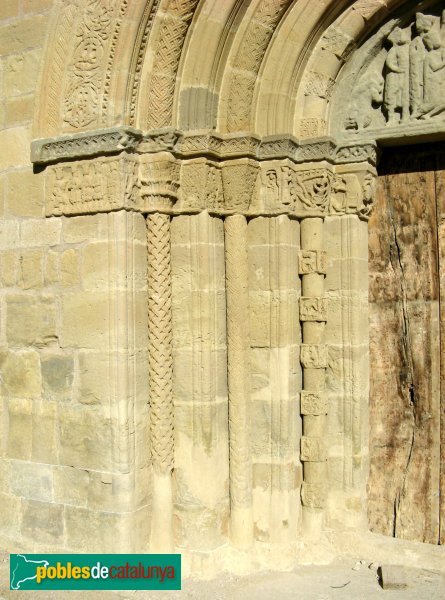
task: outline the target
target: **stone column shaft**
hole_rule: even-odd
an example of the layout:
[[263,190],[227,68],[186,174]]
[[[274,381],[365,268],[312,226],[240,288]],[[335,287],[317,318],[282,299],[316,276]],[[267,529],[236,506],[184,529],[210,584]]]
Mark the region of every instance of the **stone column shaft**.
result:
[[302,296],[300,302],[300,319],[302,323],[303,343],[301,353],[301,359],[303,370],[303,388],[301,400],[301,412],[303,416],[303,435],[301,443],[301,459],[303,463],[302,508],[304,536],[312,538],[319,538],[322,528],[323,510],[326,497],[325,483],[326,479],[326,451],[324,443],[326,424],[325,372],[327,357],[327,351],[324,341],[324,335],[326,316],[326,300],[324,296],[323,218],[306,218],[301,223],[301,237],[300,274],[302,278]]
[[247,244],[247,222],[245,216],[234,215],[225,218],[225,249],[226,271],[228,371],[229,413],[229,437],[230,511],[230,533],[233,544],[241,548],[249,547],[253,539],[252,476],[248,406],[249,398],[249,379],[248,356],[249,345],[248,328],[248,267]]
[[170,215],[154,213],[147,216],[148,278],[149,365],[150,416],[151,451],[153,472],[153,496],[151,542],[151,550],[158,552],[171,552],[173,548],[172,523],[172,472],[174,464],[172,371],[172,323]]

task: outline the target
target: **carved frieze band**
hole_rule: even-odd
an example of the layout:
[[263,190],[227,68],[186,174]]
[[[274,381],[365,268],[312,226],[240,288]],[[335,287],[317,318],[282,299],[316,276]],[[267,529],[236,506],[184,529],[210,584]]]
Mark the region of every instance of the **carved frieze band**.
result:
[[[289,214],[298,218],[342,214],[356,214],[365,219],[369,216],[373,198],[374,170],[369,164],[333,165],[325,162],[297,165],[288,160],[274,161],[259,161],[248,158],[238,158],[222,161],[212,161],[204,157],[185,160],[177,159],[172,152],[164,151],[153,154],[139,155],[125,152],[117,156],[101,156],[93,160],[66,162],[49,166],[47,170],[49,195],[46,210],[46,215],[77,214],[123,209],[129,209],[145,213],[157,211],[173,214],[196,213],[207,210],[213,214],[228,215],[238,212],[247,216]],[[300,257],[300,268],[325,271],[322,254],[316,256],[309,252]]]

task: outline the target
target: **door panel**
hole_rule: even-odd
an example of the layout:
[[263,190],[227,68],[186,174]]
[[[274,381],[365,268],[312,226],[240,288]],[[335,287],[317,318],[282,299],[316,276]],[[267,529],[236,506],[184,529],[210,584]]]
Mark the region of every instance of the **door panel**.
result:
[[440,345],[441,335],[438,230],[437,212],[440,202],[437,191],[437,155],[429,146],[386,150],[380,165],[376,206],[369,225],[370,307],[370,436],[369,521],[371,530],[391,536],[434,543],[439,541],[439,496],[441,432]]
[[440,495],[439,493],[440,503],[439,511],[440,517],[440,543],[445,545],[445,304],[443,300],[445,297],[445,153],[443,150],[436,154],[436,166],[435,181],[437,204],[438,226],[438,239],[440,274],[440,325],[441,347],[440,383],[441,389],[440,428]]

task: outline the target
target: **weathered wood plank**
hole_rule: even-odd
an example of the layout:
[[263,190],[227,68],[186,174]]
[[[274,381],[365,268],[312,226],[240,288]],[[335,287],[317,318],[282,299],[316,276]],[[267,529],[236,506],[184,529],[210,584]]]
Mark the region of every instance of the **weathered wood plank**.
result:
[[441,368],[440,372],[441,392],[440,419],[440,467],[439,496],[440,500],[439,513],[439,544],[445,544],[445,156],[441,153],[436,154],[436,176],[435,180],[437,204],[439,263],[440,299],[441,348]]
[[440,394],[440,350],[439,289],[434,155],[421,149],[397,149],[387,152],[381,164],[376,209],[370,223],[370,365],[371,369],[370,392],[370,437],[371,467],[369,483],[369,517],[371,529],[388,535],[437,543],[439,534]]

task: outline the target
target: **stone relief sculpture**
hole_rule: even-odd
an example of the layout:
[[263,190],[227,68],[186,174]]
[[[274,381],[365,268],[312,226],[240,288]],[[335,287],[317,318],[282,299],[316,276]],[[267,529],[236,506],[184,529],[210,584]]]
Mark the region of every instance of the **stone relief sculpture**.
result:
[[395,122],[399,120],[406,121],[409,117],[409,52],[410,30],[406,30],[396,27],[388,37],[388,41],[393,45],[388,53],[385,64],[386,74],[384,90],[384,105],[388,123]]
[[382,49],[359,77],[351,92],[351,104],[343,127],[348,130],[361,130],[367,128],[378,128],[386,125],[393,126],[425,120],[442,115],[445,110],[444,92],[445,86],[445,10],[441,17],[417,12],[414,21],[407,27],[396,25],[384,40]]
[[423,99],[423,89],[424,85],[423,80],[426,50],[424,42],[424,37],[434,25],[434,18],[430,16],[426,16],[417,12],[416,19],[416,30],[418,35],[411,41],[409,50],[410,76],[410,89],[409,93],[411,114],[415,117],[419,116],[420,111]]
[[381,73],[373,72],[361,80],[354,90],[350,113],[346,123],[346,129],[360,129],[368,127],[371,123],[372,119],[370,114],[373,106],[378,106],[382,103],[383,99],[384,79]]
[[428,51],[425,61],[424,68],[424,95],[421,118],[431,117],[442,113],[445,109],[444,93],[445,73],[445,49],[438,31],[432,30],[425,37],[424,42]]
[[76,34],[77,42],[73,55],[68,75],[68,84],[66,89],[63,120],[73,128],[77,129],[88,125],[95,121],[98,115],[99,97],[99,90],[102,76],[101,68],[106,46],[109,41],[113,20],[114,7],[100,0],[90,0],[87,5],[84,16],[78,27]]

